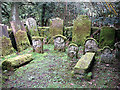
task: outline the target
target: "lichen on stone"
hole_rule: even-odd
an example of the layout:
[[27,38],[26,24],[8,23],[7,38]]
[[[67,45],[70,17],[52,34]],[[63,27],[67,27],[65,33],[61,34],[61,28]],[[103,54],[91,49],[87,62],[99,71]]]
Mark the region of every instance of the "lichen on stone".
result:
[[20,51],[21,51],[28,48],[30,45],[30,43],[28,39],[27,34],[25,31],[19,30],[18,30],[15,35],[15,39],[17,44],[17,50]]
[[74,22],[72,34],[72,42],[76,43],[78,45],[82,45],[83,47],[84,43],[84,40],[85,42],[86,38],[90,36],[91,26],[91,22],[87,16],[81,15],[79,16],[78,16],[76,20]]
[[0,41],[2,41],[2,47],[0,47],[2,50],[2,56],[10,55],[11,54],[15,51],[13,47],[12,48],[12,44],[10,38],[8,38],[5,36],[1,37],[0,36]]

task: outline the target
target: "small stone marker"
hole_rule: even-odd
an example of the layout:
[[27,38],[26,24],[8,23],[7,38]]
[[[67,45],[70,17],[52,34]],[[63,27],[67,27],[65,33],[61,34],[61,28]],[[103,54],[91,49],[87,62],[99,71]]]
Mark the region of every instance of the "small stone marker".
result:
[[0,45],[0,49],[2,52],[0,55],[5,56],[13,53],[14,51],[14,47],[13,49],[12,44],[8,34],[7,27],[6,25],[0,24],[0,41],[1,41]]
[[55,19],[51,19],[50,22],[50,28],[49,29],[50,33],[50,37],[52,37],[58,34],[63,34],[63,20],[59,18],[53,18]]
[[26,21],[26,24],[31,35],[32,36],[39,36],[39,34],[37,28],[36,20],[32,18],[28,18]]
[[68,56],[72,58],[75,57],[77,58],[78,56],[78,46],[76,44],[72,43],[68,46]]
[[65,49],[65,42],[67,38],[64,36],[59,34],[53,37],[54,41],[54,50],[56,50],[63,51],[64,53]]
[[115,43],[114,47],[115,45],[115,54],[117,55],[115,55],[117,59],[120,59],[120,41],[116,43]]
[[112,63],[112,62],[114,58],[112,52],[113,51],[109,48],[111,47],[105,46],[101,52],[101,61],[105,63]]
[[37,52],[38,53],[43,53],[43,39],[45,38],[37,36],[33,36],[32,39],[33,47],[33,51]]
[[90,38],[85,41],[84,49],[84,53],[89,52],[97,52],[98,48],[98,44],[96,40],[92,38]]
[[15,38],[17,46],[17,49],[19,52],[23,50],[28,48],[30,45],[29,39],[28,39],[27,35],[26,30],[22,22],[20,21],[11,21],[11,23],[10,21],[11,25]]

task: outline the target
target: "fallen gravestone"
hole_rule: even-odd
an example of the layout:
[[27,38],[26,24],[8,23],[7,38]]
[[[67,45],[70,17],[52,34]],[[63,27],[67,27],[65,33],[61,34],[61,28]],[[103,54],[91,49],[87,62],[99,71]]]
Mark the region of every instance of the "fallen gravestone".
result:
[[108,64],[113,62],[114,58],[114,54],[113,56],[112,51],[110,47],[106,46],[102,49],[104,50],[101,50],[101,62],[105,63],[109,63]]
[[5,59],[2,63],[2,69],[5,70],[13,70],[15,68],[19,67],[24,64],[32,60],[33,60],[32,55],[33,54],[23,54],[25,55],[20,55],[9,59]]
[[56,19],[51,19],[50,22],[50,28],[49,29],[50,33],[50,37],[52,37],[58,34],[63,34],[63,20],[59,18],[54,18]]
[[19,52],[23,50],[28,48],[30,45],[30,43],[27,36],[26,30],[22,22],[20,21],[11,21],[11,23],[10,21],[11,25],[15,38],[17,46],[17,49]]
[[2,53],[0,55],[5,56],[13,53],[14,51],[14,47],[13,49],[12,44],[8,34],[7,27],[6,25],[0,24],[0,42],[1,40],[0,47],[0,51],[2,51]]
[[31,18],[28,18],[26,21],[27,29],[28,27],[28,32],[30,32],[30,35],[33,36],[39,36],[39,35],[36,22],[35,19]]
[[68,47],[68,56],[72,58],[74,57],[78,58],[78,50],[79,50],[77,45],[73,43],[71,43]]
[[89,52],[97,52],[98,48],[98,44],[96,40],[92,38],[88,38],[85,42],[84,49],[84,53]]
[[81,45],[83,46],[86,39],[86,38],[90,36],[91,26],[91,21],[90,20],[87,16],[81,15],[80,16],[79,15],[75,21],[74,21],[72,33],[72,41],[76,43],[78,46]]
[[115,45],[115,54],[117,55],[115,55],[117,59],[120,59],[120,41],[116,43],[115,43],[114,47]]
[[45,38],[37,36],[33,36],[32,39],[33,47],[33,51],[37,52],[38,53],[43,53],[43,39]]
[[57,34],[59,35],[57,35],[53,37],[54,41],[54,50],[56,50],[63,51],[64,53],[65,49],[65,42],[67,38],[65,36],[61,35]]

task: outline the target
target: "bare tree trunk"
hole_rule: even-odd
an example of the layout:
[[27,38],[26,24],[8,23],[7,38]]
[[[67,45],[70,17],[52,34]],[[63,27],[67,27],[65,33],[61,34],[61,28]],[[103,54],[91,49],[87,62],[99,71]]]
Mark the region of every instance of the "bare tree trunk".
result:
[[42,23],[41,21],[42,26],[44,26],[45,19],[44,21],[45,12],[46,4],[43,4],[42,9],[42,15],[41,19]]
[[2,8],[1,10],[1,4],[2,2],[0,0],[0,23],[2,23],[2,16],[1,12]]

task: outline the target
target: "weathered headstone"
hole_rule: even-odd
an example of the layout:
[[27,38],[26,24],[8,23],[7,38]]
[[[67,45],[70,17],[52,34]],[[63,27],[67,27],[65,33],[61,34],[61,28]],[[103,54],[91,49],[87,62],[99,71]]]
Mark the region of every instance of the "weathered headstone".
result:
[[79,16],[78,16],[76,20],[74,22],[72,34],[72,41],[76,43],[78,45],[82,45],[83,46],[86,39],[86,38],[90,36],[91,26],[91,21],[90,20],[87,16],[81,15]]
[[0,24],[0,42],[1,40],[0,47],[0,51],[2,51],[2,53],[0,55],[4,56],[7,55],[12,54],[14,51],[14,47],[13,49],[12,44],[8,34],[7,27],[6,25]]
[[67,38],[65,36],[61,35],[57,35],[53,37],[54,41],[54,50],[56,50],[63,51],[64,53],[65,49],[65,42]]
[[113,48],[115,41],[115,29],[112,27],[102,27],[100,33],[100,37],[99,44],[100,48],[103,48],[104,46],[108,46]]
[[114,47],[115,45],[115,54],[117,55],[115,55],[117,59],[120,59],[120,41],[116,43],[115,43]]
[[39,36],[39,34],[37,28],[36,20],[32,18],[28,18],[26,21],[26,24],[31,35],[32,36]]
[[88,38],[85,42],[84,49],[84,53],[89,52],[97,52],[98,48],[98,44],[96,40],[92,38]]
[[49,29],[50,33],[50,37],[52,37],[58,34],[63,34],[63,20],[59,18],[54,18],[56,19],[51,19],[50,22],[50,28]]
[[72,58],[75,57],[77,58],[78,56],[78,46],[76,44],[72,43],[68,46],[68,56]]
[[28,48],[30,45],[27,35],[26,30],[22,22],[20,21],[11,21],[11,23],[10,21],[11,25],[15,38],[17,46],[17,49],[19,52],[23,50]]
[[43,53],[43,39],[45,38],[37,36],[33,36],[32,39],[33,47],[33,51],[37,52],[38,53]]
[[105,46],[101,52],[101,62],[106,63],[112,63],[114,59],[114,57],[112,53],[112,50],[109,48],[111,47]]

